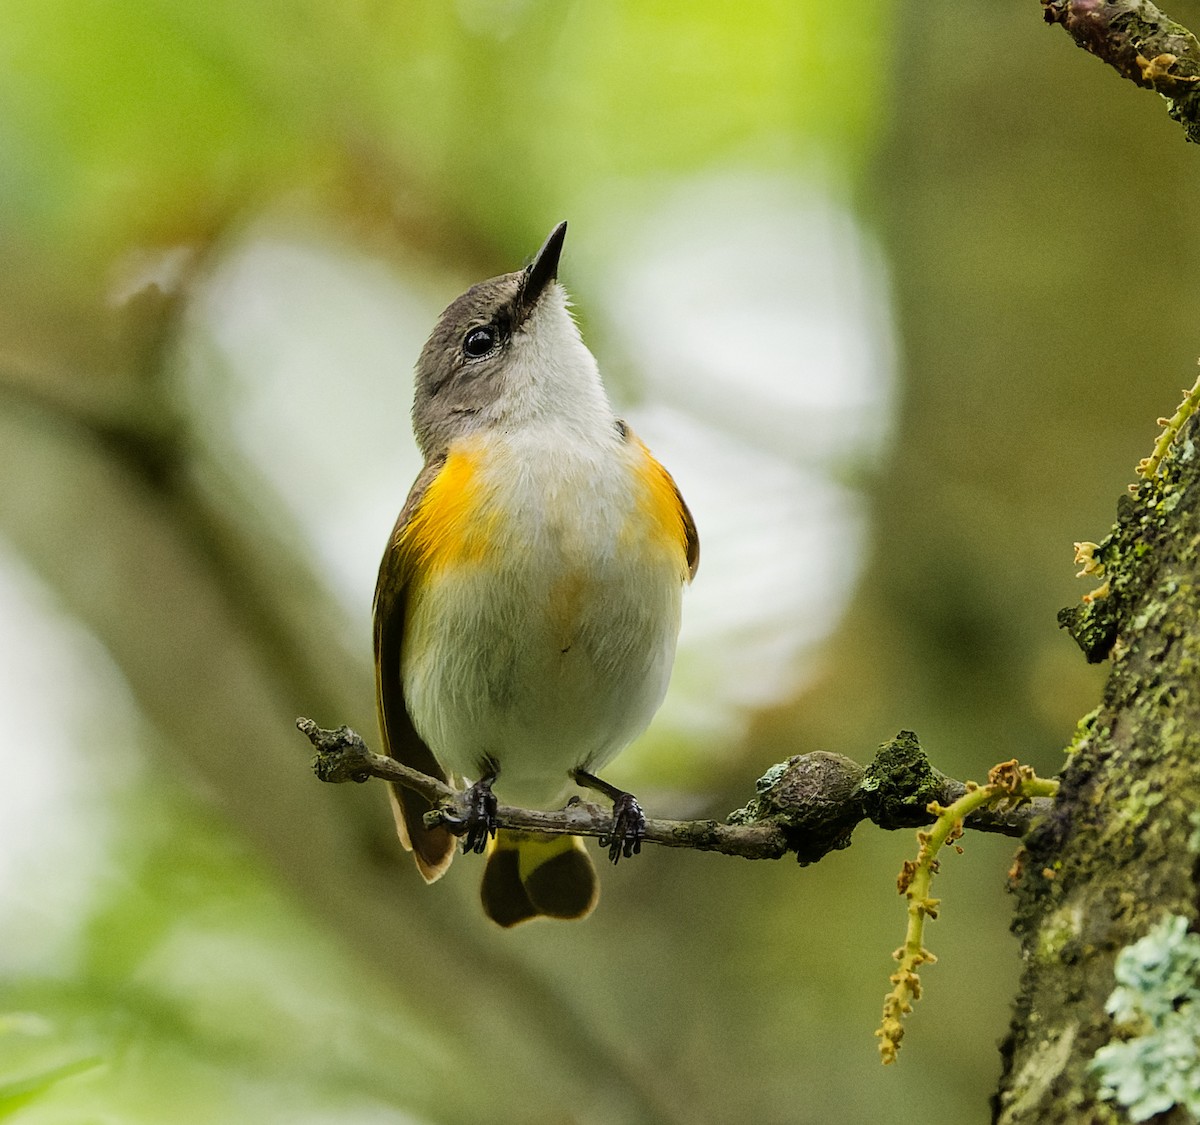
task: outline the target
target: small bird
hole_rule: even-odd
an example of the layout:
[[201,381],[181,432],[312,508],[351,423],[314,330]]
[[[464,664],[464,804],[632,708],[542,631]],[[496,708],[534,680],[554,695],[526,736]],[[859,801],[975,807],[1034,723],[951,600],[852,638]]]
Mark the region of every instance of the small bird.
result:
[[[404,764],[452,783],[471,782],[463,851],[488,852],[480,895],[487,916],[505,928],[538,916],[571,919],[588,916],[598,900],[598,879],[580,839],[495,829],[496,787],[510,804],[544,808],[563,800],[573,783],[601,791],[614,801],[613,826],[607,841],[612,862],[639,850],[645,820],[635,799],[595,775],[647,727],[667,691],[679,631],[682,588],[696,573],[700,548],[694,521],[673,479],[610,406],[594,357],[582,341],[557,275],[567,224],[557,225],[527,268],[480,282],[446,307],[421,353],[416,369],[413,428],[425,461],[396,522],[380,566],[373,610],[377,700],[385,752]],[[390,794],[398,832],[427,883],[440,878],[454,857],[455,838],[445,826],[425,826],[426,800],[395,784]]]

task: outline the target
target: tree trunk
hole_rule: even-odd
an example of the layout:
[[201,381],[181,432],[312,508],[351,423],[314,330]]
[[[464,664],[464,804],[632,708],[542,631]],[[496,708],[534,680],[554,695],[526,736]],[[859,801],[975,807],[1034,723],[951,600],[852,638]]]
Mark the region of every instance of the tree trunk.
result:
[[[1200,1095],[1200,958],[1195,934],[1200,842],[1200,525],[1200,433],[1195,415],[1176,440],[1161,471],[1121,500],[1114,532],[1097,549],[1099,596],[1060,617],[1091,661],[1112,660],[1101,706],[1080,723],[1052,815],[1028,838],[1014,927],[1023,942],[1024,975],[1010,1034],[1004,1048],[1005,1067],[994,1103],[995,1120],[1005,1124],[1134,1120],[1189,1121]],[[1117,978],[1125,976],[1124,1002],[1114,1016],[1106,1008]],[[1174,916],[1174,930],[1155,929]],[[1155,937],[1130,950],[1153,929]]]

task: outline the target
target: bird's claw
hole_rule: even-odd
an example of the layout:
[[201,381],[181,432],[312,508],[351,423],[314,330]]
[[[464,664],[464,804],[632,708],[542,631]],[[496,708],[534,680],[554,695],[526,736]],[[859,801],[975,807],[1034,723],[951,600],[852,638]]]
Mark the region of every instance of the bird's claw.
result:
[[491,788],[494,778],[486,777],[472,784],[464,795],[466,808],[464,817],[465,829],[463,833],[463,853],[483,854],[489,839],[495,836],[497,829],[497,814],[498,802]]
[[622,857],[628,858],[640,853],[642,841],[645,835],[646,819],[639,804],[632,794],[623,791],[614,798],[612,827],[608,834],[599,838],[600,847],[607,847],[610,861],[615,865]]

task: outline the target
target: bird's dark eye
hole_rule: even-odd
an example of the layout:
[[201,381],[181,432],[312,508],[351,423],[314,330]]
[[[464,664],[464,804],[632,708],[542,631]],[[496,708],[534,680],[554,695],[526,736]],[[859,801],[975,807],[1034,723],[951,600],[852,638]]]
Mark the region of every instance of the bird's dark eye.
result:
[[471,358],[479,358],[486,355],[495,348],[497,340],[497,333],[494,326],[489,325],[470,330],[466,335],[462,345],[464,354]]

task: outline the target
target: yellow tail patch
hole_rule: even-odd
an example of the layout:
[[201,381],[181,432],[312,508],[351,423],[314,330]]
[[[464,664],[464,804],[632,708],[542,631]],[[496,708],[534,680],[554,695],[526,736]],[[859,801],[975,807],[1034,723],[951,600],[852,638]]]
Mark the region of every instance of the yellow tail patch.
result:
[[579,838],[568,836],[544,836],[532,833],[501,830],[490,844],[481,889],[482,905],[489,918],[506,928],[539,916],[570,920],[584,918],[595,908],[599,897],[599,886],[593,865]]

